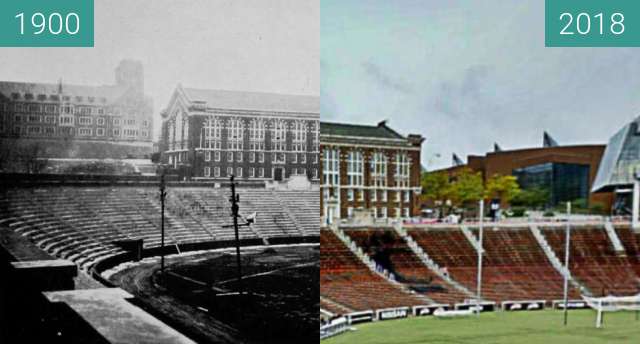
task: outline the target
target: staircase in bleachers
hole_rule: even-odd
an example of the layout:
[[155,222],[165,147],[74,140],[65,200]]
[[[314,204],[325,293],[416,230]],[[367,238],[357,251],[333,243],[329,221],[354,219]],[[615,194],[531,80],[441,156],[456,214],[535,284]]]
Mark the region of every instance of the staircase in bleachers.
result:
[[[639,265],[638,267],[637,252],[638,244],[636,235],[632,234],[628,228],[620,228],[616,230],[627,253],[627,256],[616,253],[603,226],[572,226],[570,245],[570,269],[573,276],[589,288],[592,293],[597,296],[610,294],[617,295],[634,295],[640,292]],[[559,257],[564,257],[565,248],[565,228],[544,228],[543,232],[550,245]]]
[[334,302],[357,311],[378,309],[392,307],[410,306],[424,304],[423,300],[405,291],[399,286],[391,283],[382,277],[369,270],[334,233],[328,230],[320,230],[320,237],[321,249],[320,262],[321,296]]
[[398,281],[415,290],[419,291],[429,298],[439,303],[450,304],[462,302],[470,297],[456,289],[427,267],[422,262],[411,250],[403,239],[392,229],[353,229],[344,231],[367,255],[380,265],[381,261],[376,261],[376,256],[384,255],[390,266],[383,266],[387,269],[394,272]]
[[[563,292],[563,278],[551,265],[529,230],[525,228],[502,228],[495,230],[488,228],[484,231],[483,245],[485,252],[483,259],[483,276],[482,297],[493,301],[542,299],[548,301],[562,298]],[[408,231],[414,239],[440,267],[445,268],[454,280],[462,284],[472,291],[476,291],[477,281],[477,252],[459,228],[455,227],[443,228],[413,229]],[[571,297],[578,297],[579,293],[575,290],[571,290]],[[477,236],[477,229],[471,231]]]

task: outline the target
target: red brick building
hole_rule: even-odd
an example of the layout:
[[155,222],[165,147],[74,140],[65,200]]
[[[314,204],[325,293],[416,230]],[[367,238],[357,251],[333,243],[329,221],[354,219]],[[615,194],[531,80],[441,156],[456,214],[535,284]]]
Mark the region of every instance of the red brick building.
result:
[[375,126],[321,122],[320,129],[322,178],[321,183],[321,215],[327,221],[342,218],[351,218],[355,209],[368,209],[377,218],[407,218],[419,215],[420,210],[418,198],[421,191],[420,182],[421,164],[420,166],[421,146],[424,139],[419,135],[410,135],[406,137],[389,128],[384,121]]

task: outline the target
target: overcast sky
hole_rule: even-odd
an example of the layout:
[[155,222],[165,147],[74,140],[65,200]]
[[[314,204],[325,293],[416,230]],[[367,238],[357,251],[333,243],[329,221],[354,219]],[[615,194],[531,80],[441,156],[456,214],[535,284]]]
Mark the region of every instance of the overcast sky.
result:
[[120,60],[126,58],[142,60],[145,70],[146,92],[154,98],[156,134],[160,126],[159,111],[168,105],[169,97],[178,83],[188,87],[269,92],[294,94],[319,95],[319,0],[227,0],[95,0],[95,48],[0,48],[0,80],[44,82],[57,83],[60,77],[66,83],[95,85],[114,84],[114,69]]
[[417,133],[426,137],[421,162],[430,169],[450,166],[452,151],[466,160],[467,154],[483,154],[492,149],[495,141],[504,149],[541,146],[543,131],[547,130],[561,144],[604,143],[624,124],[640,114],[640,50],[615,48],[544,48],[544,0],[499,0],[365,1],[321,0],[321,115],[323,120],[374,124],[383,119],[389,119],[389,125],[404,134]]

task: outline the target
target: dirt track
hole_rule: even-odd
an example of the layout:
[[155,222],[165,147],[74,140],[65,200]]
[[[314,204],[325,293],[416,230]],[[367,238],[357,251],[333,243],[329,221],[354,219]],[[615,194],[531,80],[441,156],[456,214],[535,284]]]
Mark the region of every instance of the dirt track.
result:
[[142,307],[200,343],[223,343],[304,342],[317,340],[317,317],[319,304],[319,251],[316,247],[281,247],[265,252],[263,248],[256,250],[243,250],[243,290],[254,296],[246,297],[242,303],[237,298],[237,283],[235,277],[235,255],[231,252],[207,252],[195,255],[171,257],[166,260],[166,270],[173,276],[159,275],[159,261],[142,263],[115,273],[109,279],[137,297]]

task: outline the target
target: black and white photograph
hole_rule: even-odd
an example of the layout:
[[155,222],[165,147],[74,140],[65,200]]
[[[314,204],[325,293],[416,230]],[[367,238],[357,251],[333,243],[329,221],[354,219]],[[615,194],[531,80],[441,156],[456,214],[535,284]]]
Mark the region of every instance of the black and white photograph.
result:
[[244,1],[95,0],[93,47],[0,48],[0,343],[308,343],[319,339],[319,167],[320,113],[319,2],[306,0]]

